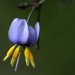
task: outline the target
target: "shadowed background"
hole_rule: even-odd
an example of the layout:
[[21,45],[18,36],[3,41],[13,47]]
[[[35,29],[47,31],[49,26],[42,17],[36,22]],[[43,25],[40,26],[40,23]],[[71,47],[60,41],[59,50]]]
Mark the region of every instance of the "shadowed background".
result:
[[[6,53],[8,50],[13,44],[9,41],[8,36],[8,30],[11,23],[13,19],[17,17],[27,19],[27,17],[30,11],[31,11],[31,7],[25,10],[21,10],[17,8],[17,5],[21,2],[28,1],[26,0],[0,0],[0,74],[3,75],[36,75],[69,75],[74,75],[75,73],[75,0],[47,0],[46,3],[44,3],[41,9],[40,24],[41,28],[40,39],[40,49],[38,50],[34,49],[36,48],[31,48],[32,54],[33,54],[35,59],[36,67],[34,70],[31,65],[28,68],[25,64],[23,52],[20,58],[20,60],[17,72],[14,71],[14,68],[16,67],[11,67],[10,65],[10,61],[11,57],[5,62],[3,62],[3,59],[6,54]],[[34,26],[36,22],[37,14],[37,10],[35,10],[29,22],[30,25]]]

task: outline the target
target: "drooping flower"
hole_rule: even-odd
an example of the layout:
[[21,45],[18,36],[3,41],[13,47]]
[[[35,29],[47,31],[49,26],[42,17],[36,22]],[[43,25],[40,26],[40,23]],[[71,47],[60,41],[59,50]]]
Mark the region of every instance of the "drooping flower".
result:
[[[35,66],[34,59],[32,54],[28,48],[26,47],[31,47],[36,44],[37,40],[38,40],[40,31],[40,26],[38,21],[35,25],[35,28],[32,27],[28,25],[26,20],[24,19],[15,18],[12,22],[9,29],[8,34],[9,39],[14,45],[15,43],[15,45],[11,47],[7,53],[7,54],[3,60],[5,61],[11,54],[12,56],[11,63],[10,61],[11,66],[13,66],[15,62],[17,57],[18,57],[19,52],[21,52],[21,47],[22,47],[26,48],[24,50],[25,59],[26,61],[26,65],[29,66],[29,61],[31,63],[34,68]],[[13,52],[13,56],[12,54]]]

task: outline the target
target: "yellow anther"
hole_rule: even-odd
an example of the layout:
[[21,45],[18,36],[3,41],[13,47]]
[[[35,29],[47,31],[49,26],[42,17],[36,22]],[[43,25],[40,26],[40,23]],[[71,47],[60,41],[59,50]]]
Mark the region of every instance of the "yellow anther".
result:
[[26,46],[26,49],[24,51],[25,58],[29,59],[30,57],[30,53],[28,48]]
[[33,60],[33,56],[31,52],[29,50],[30,58],[28,59]]
[[10,62],[11,66],[14,65],[15,61],[18,56],[20,49],[21,48],[17,47],[14,52],[12,56],[11,63]]
[[16,59],[14,59],[12,58],[10,63],[12,67],[14,64]]
[[25,60],[26,62],[26,66],[29,66],[29,59],[26,58]]
[[33,56],[29,49],[28,50],[27,46],[24,52],[26,63],[27,66],[29,66],[29,61],[34,68],[35,66],[35,64],[33,60]]
[[33,56],[31,52],[30,53],[30,62],[33,68],[35,68],[35,64],[33,60]]
[[4,61],[11,55],[16,45],[12,46],[8,51],[7,54],[3,60]]
[[35,68],[35,64],[33,60],[30,60],[32,67]]

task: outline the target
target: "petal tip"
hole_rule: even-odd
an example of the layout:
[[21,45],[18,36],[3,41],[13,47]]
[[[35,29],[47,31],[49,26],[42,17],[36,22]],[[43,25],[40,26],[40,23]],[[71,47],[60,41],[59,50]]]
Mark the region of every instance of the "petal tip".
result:
[[36,22],[35,27],[36,34],[37,36],[37,41],[40,33],[40,26],[39,22]]

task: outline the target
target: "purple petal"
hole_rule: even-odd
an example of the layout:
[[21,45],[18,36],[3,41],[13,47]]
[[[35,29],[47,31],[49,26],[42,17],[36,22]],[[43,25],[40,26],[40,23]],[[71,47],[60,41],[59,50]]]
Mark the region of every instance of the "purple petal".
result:
[[15,18],[12,22],[8,32],[8,36],[10,41],[16,44],[18,40],[17,37],[18,39],[17,35],[18,29],[21,23],[19,22],[19,18]]
[[23,44],[27,42],[29,32],[28,31],[28,27],[26,21],[27,20],[21,19],[17,19],[17,18],[12,21],[14,22],[12,22],[8,32],[8,34],[10,41],[14,43],[15,44]]
[[30,26],[28,26],[29,30],[29,37],[27,43],[27,45],[34,45],[36,41],[37,37],[36,36],[35,30]]
[[37,37],[37,41],[36,39],[37,42],[39,36],[40,30],[40,26],[38,21],[35,25],[35,29]]
[[26,43],[28,39],[29,33],[27,22],[26,20],[23,20],[23,24],[20,26],[19,35],[19,43],[23,44],[27,44]]
[[21,19],[17,18],[16,18],[12,21],[12,25],[15,21],[16,22]]

